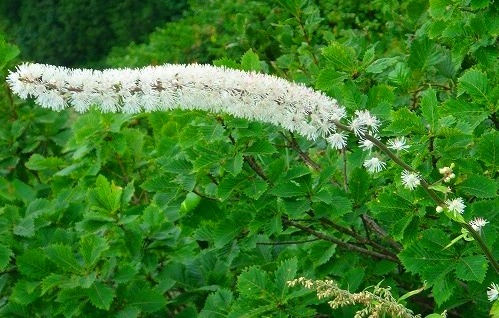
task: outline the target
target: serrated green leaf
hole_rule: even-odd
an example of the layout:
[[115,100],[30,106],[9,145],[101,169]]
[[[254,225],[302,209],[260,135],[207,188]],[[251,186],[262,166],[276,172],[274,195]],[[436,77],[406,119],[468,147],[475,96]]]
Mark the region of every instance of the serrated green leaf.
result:
[[165,307],[166,303],[166,298],[159,292],[155,290],[151,289],[141,289],[134,294],[134,297],[130,301],[128,305],[131,306],[140,308],[143,311],[148,313],[157,311]]
[[50,272],[50,267],[48,263],[44,252],[40,249],[28,249],[21,255],[16,258],[16,264],[18,268],[20,273],[27,277],[31,279],[40,279],[46,277]]
[[26,167],[31,170],[40,171],[46,170],[49,169],[59,170],[59,166],[60,167],[65,165],[65,161],[63,159],[56,157],[45,157],[39,154],[33,154],[30,158],[26,163]]
[[317,267],[324,264],[329,261],[331,257],[335,254],[336,249],[336,245],[329,242],[321,241],[317,241],[319,242],[315,242],[309,250],[310,259],[314,260],[313,261],[314,266]]
[[293,182],[282,182],[278,184],[274,186],[275,187],[270,190],[270,193],[280,197],[288,198],[289,197],[295,197],[302,196],[307,194],[307,190],[305,186],[301,186]]
[[430,0],[430,3],[429,12],[432,17],[436,19],[440,19],[447,20],[451,17],[453,10],[453,1],[451,0]]
[[406,135],[412,132],[420,132],[418,133],[424,132],[424,128],[421,122],[421,120],[417,115],[406,108],[402,108],[402,109],[395,111],[391,113],[391,123],[385,129],[397,135]]
[[488,111],[484,107],[480,107],[480,105],[473,104],[460,99],[459,100],[449,99],[443,103],[443,107],[441,107],[441,113],[442,117],[446,115],[452,115],[454,118],[463,120],[470,125],[473,129],[485,120],[488,116]]
[[44,278],[41,283],[42,290],[41,293],[43,295],[50,291],[52,289],[61,285],[66,282],[66,277],[62,275],[53,273]]
[[243,182],[242,187],[244,190],[243,189],[243,193],[249,197],[255,200],[259,199],[263,193],[267,190],[268,186],[267,182],[261,179],[253,178],[248,178],[247,180]]
[[325,68],[320,72],[316,82],[316,88],[323,91],[328,91],[334,88],[335,88],[345,80],[349,77],[348,76],[333,69],[329,68]]
[[298,261],[296,257],[282,261],[275,272],[275,282],[276,292],[282,300],[284,298],[288,290],[287,282],[295,278],[296,273],[298,268]]
[[32,237],[35,235],[35,231],[34,220],[32,217],[28,217],[21,219],[17,225],[13,227],[13,233],[20,236],[27,237]]
[[80,265],[77,261],[70,246],[61,244],[53,244],[44,248],[45,254],[49,260],[53,262],[57,266],[65,272],[77,273],[78,274],[82,272],[82,269]]
[[394,65],[398,62],[399,58],[395,57],[390,57],[392,58],[381,58],[373,62],[366,68],[366,72],[374,74],[378,74],[383,72],[384,71],[388,68]]
[[283,200],[283,204],[286,212],[291,218],[295,218],[299,216],[303,213],[309,211],[311,208],[310,201],[307,199],[301,199],[295,200],[292,199],[288,200]]
[[277,152],[277,150],[273,144],[272,144],[267,140],[257,140],[244,150],[244,154],[248,154],[249,155],[253,154],[257,155],[264,154],[272,154]]
[[136,318],[138,317],[140,313],[140,309],[138,307],[128,306],[127,306],[116,314],[115,318]]
[[473,98],[479,101],[484,101],[488,100],[487,94],[488,92],[488,80],[486,74],[478,70],[470,69],[463,74],[458,80],[458,96],[466,92]]
[[353,72],[355,69],[357,64],[356,53],[354,49],[338,42],[333,42],[327,47],[323,49],[323,55],[331,64],[336,70],[340,70],[349,72]]
[[119,209],[121,204],[122,188],[113,184],[114,183],[109,183],[105,177],[101,175],[99,175],[96,180],[96,188],[88,190],[88,200],[91,208],[104,212],[111,213],[115,213]]
[[205,304],[198,317],[201,318],[220,318],[227,317],[230,311],[230,307],[233,301],[233,295],[231,291],[227,289],[219,289],[214,293],[210,294],[207,298]]
[[18,280],[13,289],[9,299],[14,302],[25,305],[29,304],[36,300],[40,295],[39,282],[31,282],[23,280]]
[[270,301],[271,299],[269,290],[271,289],[270,281],[266,272],[259,268],[255,267],[251,267],[240,274],[238,278],[237,284],[237,288],[240,294],[245,297],[249,299],[257,299]]
[[424,118],[428,124],[432,132],[435,132],[438,126],[438,122],[439,118],[437,110],[438,103],[435,90],[430,89],[423,92],[421,100],[421,108],[422,114]]
[[244,55],[242,56],[241,61],[241,67],[243,70],[250,71],[261,71],[261,66],[260,61],[258,56],[254,51],[250,49],[250,50],[246,51]]
[[96,282],[87,289],[87,294],[89,298],[91,303],[97,308],[105,310],[109,310],[112,302],[115,296],[115,291],[110,287],[100,282]]
[[487,271],[488,263],[486,257],[483,255],[474,255],[470,256],[467,256],[460,259],[457,265],[456,272],[456,276],[460,279],[467,281],[477,281],[478,283],[482,283],[485,277]]
[[105,238],[97,236],[92,234],[90,235],[86,235],[81,237],[80,243],[80,247],[79,251],[82,256],[87,268],[92,268],[97,262],[101,256],[102,252],[103,252],[110,248]]
[[242,171],[243,163],[244,159],[243,158],[243,154],[239,153],[234,156],[230,158],[228,158],[226,162],[223,166],[231,175],[236,176]]
[[13,256],[13,254],[11,250],[6,246],[2,244],[0,244],[0,270],[2,270],[9,264],[11,256]]
[[464,180],[464,182],[459,185],[459,189],[470,195],[475,196],[479,198],[492,198],[496,196],[499,188],[499,185],[493,180],[484,176],[476,175],[471,175]]
[[495,131],[494,132],[482,135],[477,144],[477,158],[482,161],[486,163],[491,170],[495,172],[499,169],[499,132]]
[[196,208],[201,201],[201,197],[195,193],[193,192],[188,192],[183,202],[181,203],[180,210],[183,213],[187,213],[191,211]]
[[434,65],[441,61],[444,57],[437,49],[435,42],[425,37],[423,38],[418,38],[414,39],[411,43],[409,59],[408,60],[408,64],[411,68],[424,70],[430,66]]

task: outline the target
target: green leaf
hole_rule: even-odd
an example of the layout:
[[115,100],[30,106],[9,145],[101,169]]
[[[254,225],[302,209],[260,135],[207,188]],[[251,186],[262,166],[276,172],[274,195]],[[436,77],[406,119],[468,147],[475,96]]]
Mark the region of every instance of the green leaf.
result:
[[279,197],[293,197],[302,196],[306,194],[307,194],[307,190],[305,186],[301,186],[298,184],[294,182],[281,182],[274,186],[275,187],[270,190],[270,193],[275,195]]
[[269,279],[267,273],[261,269],[256,267],[252,267],[242,272],[239,276],[237,282],[237,288],[241,295],[249,299],[258,299],[264,301],[271,301],[272,297],[270,295],[271,284]]
[[20,273],[27,277],[31,279],[40,279],[45,277],[50,274],[50,267],[44,252],[40,249],[28,249],[21,255],[16,258],[16,264]]
[[200,196],[193,192],[188,192],[184,200],[181,204],[180,209],[181,213],[187,213],[191,211],[197,207],[201,200]]
[[499,300],[495,300],[490,310],[490,312],[491,318],[499,318]]
[[253,177],[251,177],[244,181],[242,185],[243,191],[244,194],[253,199],[256,200],[260,198],[262,194],[264,194],[268,187],[268,183],[265,181],[259,178]]
[[13,228],[13,233],[20,236],[27,237],[32,237],[35,235],[35,231],[34,220],[32,217],[28,217],[20,220],[18,224]]
[[80,243],[80,247],[79,251],[82,256],[87,268],[92,268],[97,262],[101,256],[102,252],[106,251],[109,247],[105,238],[92,234],[86,235],[81,237]]
[[327,47],[323,49],[323,55],[331,64],[336,70],[340,70],[350,72],[352,72],[356,69],[357,61],[356,57],[357,55],[354,49],[338,42],[333,42]]
[[127,306],[116,314],[116,318],[135,318],[139,317],[140,311],[139,307]]
[[23,280],[18,280],[14,287],[10,296],[10,300],[17,303],[25,305],[29,304],[36,300],[40,295],[39,282],[31,282]]
[[140,308],[143,312],[154,312],[160,310],[166,306],[166,298],[159,292],[155,290],[151,289],[144,288],[136,292],[133,297],[130,301],[128,305]]
[[243,160],[243,154],[239,153],[234,156],[230,158],[228,158],[226,162],[223,166],[232,176],[237,176],[242,170],[244,158]]
[[260,61],[258,56],[254,51],[250,49],[242,56],[241,61],[241,66],[243,70],[250,71],[261,71],[261,66]]
[[335,70],[331,68],[326,68],[322,70],[321,70],[317,79],[316,84],[316,88],[323,91],[328,91],[334,88],[335,88],[348,78],[348,76]]
[[298,268],[298,261],[296,257],[282,261],[281,263],[275,272],[275,279],[276,277],[275,284],[276,291],[282,300],[284,298],[288,290],[287,281],[294,279]]
[[82,269],[75,257],[70,246],[61,244],[53,244],[44,248],[45,254],[49,260],[53,262],[57,266],[65,272],[78,273],[82,273]]
[[438,52],[435,42],[425,37],[423,38],[416,38],[411,42],[410,53],[408,61],[409,66],[414,69],[419,69],[423,70],[430,66],[435,65],[443,59],[443,55]]
[[[0,244],[0,270],[3,270],[9,264],[11,256],[13,256],[11,249],[10,249],[6,246],[2,244]],[[1,287],[0,289],[1,291]]]
[[434,89],[430,89],[423,92],[421,100],[421,108],[422,114],[424,118],[430,127],[431,131],[435,132],[438,126],[438,122],[439,118],[437,111],[438,102],[437,100],[436,93]]
[[477,158],[482,161],[486,163],[493,172],[496,172],[499,168],[499,132],[496,131],[482,135],[477,144]]
[[60,169],[58,168],[65,165],[65,161],[63,159],[56,157],[45,157],[39,154],[33,154],[30,158],[26,163],[26,167],[31,170],[41,171],[49,169],[58,170]]
[[244,150],[244,154],[253,154],[257,155],[264,154],[272,154],[277,152],[275,146],[271,144],[268,140],[257,140]]
[[99,175],[96,180],[96,186],[94,189],[90,189],[88,193],[88,200],[91,208],[104,212],[111,213],[115,213],[119,209],[121,204],[122,188],[113,184],[109,183],[105,177],[101,175]]
[[207,298],[205,304],[198,317],[201,318],[220,318],[227,317],[230,311],[230,307],[233,300],[233,295],[231,291],[227,289],[219,289],[214,293],[210,294]]
[[97,308],[105,310],[109,310],[112,302],[115,296],[115,291],[110,287],[100,282],[96,282],[88,288],[87,293],[91,303]]
[[496,197],[499,186],[497,182],[491,179],[484,176],[478,175],[470,175],[465,181],[459,185],[459,189],[470,195],[475,196],[479,198],[491,198]]
[[488,80],[486,75],[482,72],[474,69],[470,69],[465,72],[458,80],[458,96],[466,92],[474,99],[480,101],[484,101],[488,100],[487,96],[488,90]]
[[478,283],[482,283],[485,277],[487,271],[488,263],[486,257],[483,255],[473,255],[471,256],[467,256],[460,259],[456,269],[456,276],[460,279],[467,281],[477,281]]
[[382,73],[384,70],[394,65],[398,62],[399,58],[395,57],[390,57],[392,58],[381,58],[373,62],[366,68],[366,72],[376,74]]
[[412,132],[416,132],[420,133],[424,132],[424,128],[419,117],[415,113],[411,112],[408,108],[403,108],[396,111],[391,112],[391,123],[385,129],[397,135],[406,135]]

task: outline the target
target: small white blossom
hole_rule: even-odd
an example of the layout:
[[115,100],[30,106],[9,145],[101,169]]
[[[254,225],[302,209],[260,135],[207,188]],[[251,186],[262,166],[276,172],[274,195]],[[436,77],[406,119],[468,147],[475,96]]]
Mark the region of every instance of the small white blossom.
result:
[[494,283],[493,282],[489,288],[488,286],[487,295],[489,301],[493,301],[497,299],[498,299],[499,295],[499,286],[496,284]]
[[449,211],[452,212],[457,215],[458,214],[463,214],[464,212],[465,207],[464,200],[461,198],[457,198],[453,200],[446,200],[445,202]]
[[416,187],[420,185],[421,181],[421,180],[420,176],[416,173],[405,170],[402,173],[402,183],[404,187],[410,190],[414,190]]
[[386,164],[386,163],[382,161],[378,158],[377,157],[373,157],[364,161],[363,166],[371,173],[375,173],[379,172],[385,168]]
[[377,117],[372,115],[368,110],[358,110],[354,112],[356,113],[355,114],[359,120],[373,132],[378,132],[381,123],[377,118]]
[[388,148],[398,151],[406,150],[406,149],[410,148],[410,146],[406,144],[406,142],[405,137],[395,137],[397,138],[391,139],[387,142]]
[[476,218],[469,222],[469,224],[475,231],[480,232],[481,232],[481,230],[485,225],[489,223],[487,220],[481,217],[476,217]]
[[339,150],[343,149],[346,145],[347,144],[346,140],[347,136],[344,132],[338,132],[331,135],[327,138],[327,140],[333,149],[337,149]]
[[354,134],[359,137],[363,136],[366,132],[366,130],[367,130],[364,122],[361,118],[357,117],[350,121],[349,127],[352,131],[353,129]]
[[374,147],[374,143],[371,141],[367,139],[362,139],[362,137],[359,141],[359,145],[360,147],[363,151],[367,151],[371,152],[372,148]]

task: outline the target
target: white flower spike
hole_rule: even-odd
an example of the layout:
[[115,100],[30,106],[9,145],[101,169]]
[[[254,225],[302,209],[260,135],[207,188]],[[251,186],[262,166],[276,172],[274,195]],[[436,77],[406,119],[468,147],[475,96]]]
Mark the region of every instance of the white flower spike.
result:
[[[290,82],[275,76],[198,64],[184,65],[167,64],[139,69],[108,69],[103,71],[84,69],[76,69],[47,65],[26,63],[18,66],[16,71],[9,74],[7,80],[13,92],[23,98],[33,97],[40,106],[58,111],[70,106],[79,112],[86,112],[93,104],[104,112],[137,113],[143,111],[169,110],[174,108],[185,109],[196,109],[218,113],[223,112],[238,117],[278,125],[286,129],[300,134],[309,139],[313,140],[320,136],[327,137],[334,134],[332,148],[344,147],[345,139],[338,135],[334,135],[337,129],[331,121],[344,119],[346,112],[345,108],[338,105],[336,100],[302,85]],[[361,125],[377,128],[377,120],[364,114]]]

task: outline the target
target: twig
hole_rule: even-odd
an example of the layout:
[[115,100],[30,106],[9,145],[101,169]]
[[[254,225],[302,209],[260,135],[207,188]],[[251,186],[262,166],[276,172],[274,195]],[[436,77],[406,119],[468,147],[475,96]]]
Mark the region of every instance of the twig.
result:
[[400,262],[398,259],[390,255],[383,254],[373,251],[348,243],[344,242],[340,240],[322,233],[316,231],[308,227],[304,226],[297,222],[290,220],[286,218],[283,218],[283,222],[288,225],[290,225],[300,229],[320,239],[331,242],[335,244],[348,250],[355,251],[368,255],[375,258],[383,259],[399,264]]

